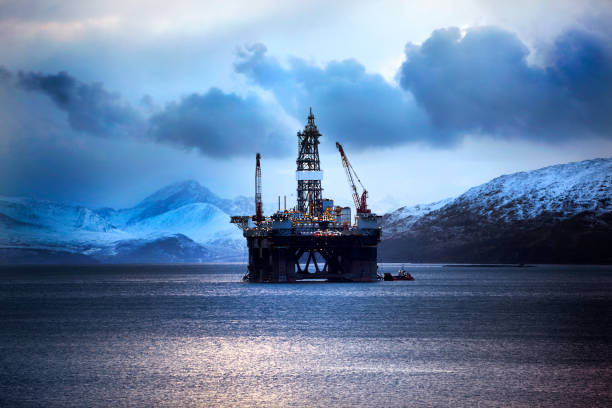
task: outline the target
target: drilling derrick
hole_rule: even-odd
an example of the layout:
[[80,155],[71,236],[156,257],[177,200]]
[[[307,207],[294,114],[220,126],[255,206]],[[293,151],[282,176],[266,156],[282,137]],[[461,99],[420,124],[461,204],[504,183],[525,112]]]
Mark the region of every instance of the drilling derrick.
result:
[[296,175],[297,183],[297,210],[303,213],[315,216],[321,215],[323,211],[322,204],[322,188],[321,183],[322,177],[318,149],[320,134],[314,122],[314,116],[311,108],[308,118],[308,122],[303,131],[297,133],[298,139],[298,157],[296,161],[297,167]]
[[[255,188],[255,216],[232,216],[231,221],[242,229],[246,239],[249,253],[248,272],[244,279],[251,282],[293,282],[305,279],[325,279],[329,281],[377,281],[377,246],[380,241],[381,230],[378,226],[379,217],[367,208],[367,193],[345,154],[341,145],[337,143],[352,191],[357,213],[353,224],[349,207],[334,206],[333,200],[322,197],[322,172],[320,165],[318,149],[320,133],[314,122],[314,116],[311,108],[304,130],[298,132],[298,150],[296,178],[297,184],[297,206],[293,209],[281,211],[279,198],[278,212],[268,217],[264,217],[262,207],[260,154],[256,155]],[[363,191],[359,194],[355,180]]]
[[261,156],[258,152],[256,155],[255,187],[255,205],[256,213],[253,219],[255,222],[259,223],[263,221],[263,210],[261,190],[262,186],[261,179],[261,173],[260,160]]

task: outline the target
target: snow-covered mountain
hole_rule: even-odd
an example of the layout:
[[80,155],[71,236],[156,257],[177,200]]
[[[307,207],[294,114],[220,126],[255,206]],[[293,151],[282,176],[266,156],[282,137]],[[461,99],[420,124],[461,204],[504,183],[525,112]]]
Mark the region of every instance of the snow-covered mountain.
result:
[[399,235],[408,230],[418,220],[425,215],[441,208],[453,201],[453,198],[449,198],[428,204],[421,204],[411,207],[402,207],[394,211],[383,216],[383,232],[385,237],[391,237]]
[[[501,176],[469,190],[460,196],[425,205],[401,208],[383,216],[383,240],[380,250],[381,261],[430,262],[549,262],[612,263],[612,159],[597,159],[548,167],[533,171]],[[253,199],[238,197],[232,200],[219,197],[195,181],[185,181],[162,188],[133,207],[125,209],[96,209],[28,198],[0,197],[0,263],[19,262],[200,262],[228,260],[246,261],[245,241],[239,229],[229,223],[230,215],[250,214],[254,212]]]
[[159,190],[153,194],[147,197],[134,207],[127,209],[115,211],[107,209],[104,214],[111,219],[120,224],[129,225],[136,224],[142,221],[183,207],[192,204],[197,204],[206,203],[226,214],[231,214],[252,213],[254,207],[253,200],[242,196],[232,200],[220,198],[205,187],[201,186],[197,181],[189,180],[172,184]]
[[612,262],[612,159],[597,159],[552,166],[533,171],[501,176],[469,190],[457,198],[410,208],[402,208],[383,216],[383,233],[382,256],[390,260],[450,262]]
[[232,200],[220,198],[195,181],[186,181],[170,185],[149,196],[132,208],[116,210],[108,208],[94,209],[49,201],[24,198],[0,197],[0,248],[4,248],[5,262],[19,258],[45,259],[44,252],[60,257],[64,261],[72,255],[81,262],[88,257],[92,260],[111,262],[143,261],[148,259],[161,262],[231,260],[243,259],[245,251],[243,238],[239,229],[229,223],[230,215],[253,213],[253,202],[244,196]]

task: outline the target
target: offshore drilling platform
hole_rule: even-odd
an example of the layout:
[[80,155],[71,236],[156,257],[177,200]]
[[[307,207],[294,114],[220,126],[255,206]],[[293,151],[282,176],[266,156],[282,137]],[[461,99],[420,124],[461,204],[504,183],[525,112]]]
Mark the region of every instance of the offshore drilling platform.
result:
[[[298,152],[296,177],[297,181],[297,205],[287,211],[286,198],[283,211],[280,207],[280,195],[278,199],[278,211],[267,218],[263,213],[261,190],[261,157],[259,152],[256,156],[255,185],[255,216],[231,216],[231,222],[239,226],[247,240],[248,252],[248,272],[244,279],[251,282],[294,282],[306,279],[326,279],[330,281],[355,281],[365,282],[377,280],[377,247],[381,237],[381,229],[378,225],[380,217],[372,213],[367,206],[367,193],[340,144],[336,143],[348,179],[356,209],[355,223],[352,222],[350,207],[334,206],[333,200],[324,198],[322,185],[323,173],[320,167],[318,148],[320,134],[316,126],[311,108],[304,131],[298,131]],[[355,181],[359,184],[360,192]]]

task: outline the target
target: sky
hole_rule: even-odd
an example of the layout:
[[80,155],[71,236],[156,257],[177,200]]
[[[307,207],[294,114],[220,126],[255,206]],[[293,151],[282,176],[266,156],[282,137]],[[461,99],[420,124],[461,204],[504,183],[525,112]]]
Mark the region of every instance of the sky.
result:
[[311,106],[322,137],[320,146],[324,194],[347,206],[352,198],[334,142],[340,141],[369,194],[372,210],[382,213],[406,205],[431,202],[458,195],[497,176],[566,162],[612,156],[612,28],[612,3],[605,1],[538,0],[494,1],[233,1],[0,0],[0,196],[25,196],[98,207],[127,207],[169,183],[193,178],[222,197],[253,196],[254,153],[262,153],[263,199],[274,204],[278,195],[287,195],[289,204],[295,200],[296,132],[304,127]]

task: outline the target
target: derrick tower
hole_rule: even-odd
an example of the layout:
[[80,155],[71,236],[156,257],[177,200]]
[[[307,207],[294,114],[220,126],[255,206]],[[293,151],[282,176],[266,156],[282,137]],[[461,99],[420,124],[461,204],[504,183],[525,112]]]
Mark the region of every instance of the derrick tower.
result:
[[297,211],[317,217],[323,213],[322,199],[322,187],[321,182],[323,173],[320,167],[320,162],[318,148],[320,134],[314,122],[315,118],[310,107],[310,112],[308,118],[308,122],[303,131],[297,131],[298,141],[298,152],[296,177],[297,181]]
[[318,148],[320,135],[311,108],[305,129],[298,132],[297,178],[297,208],[281,210],[279,197],[278,211],[266,217],[263,213],[261,194],[261,156],[256,154],[255,179],[255,204],[256,212],[254,216],[242,215],[232,216],[230,221],[242,229],[248,248],[248,271],[243,279],[250,282],[293,282],[310,279],[324,279],[331,281],[371,282],[377,280],[377,246],[381,239],[382,230],[379,226],[380,217],[370,211],[367,207],[367,193],[340,144],[337,144],[346,171],[357,212],[353,222],[350,207],[335,206],[331,198],[322,198],[322,175]]
[[262,189],[261,174],[261,170],[260,161],[261,157],[260,153],[256,153],[256,158],[255,184],[255,202],[256,214],[253,220],[259,223],[263,221],[263,210],[261,190]]

